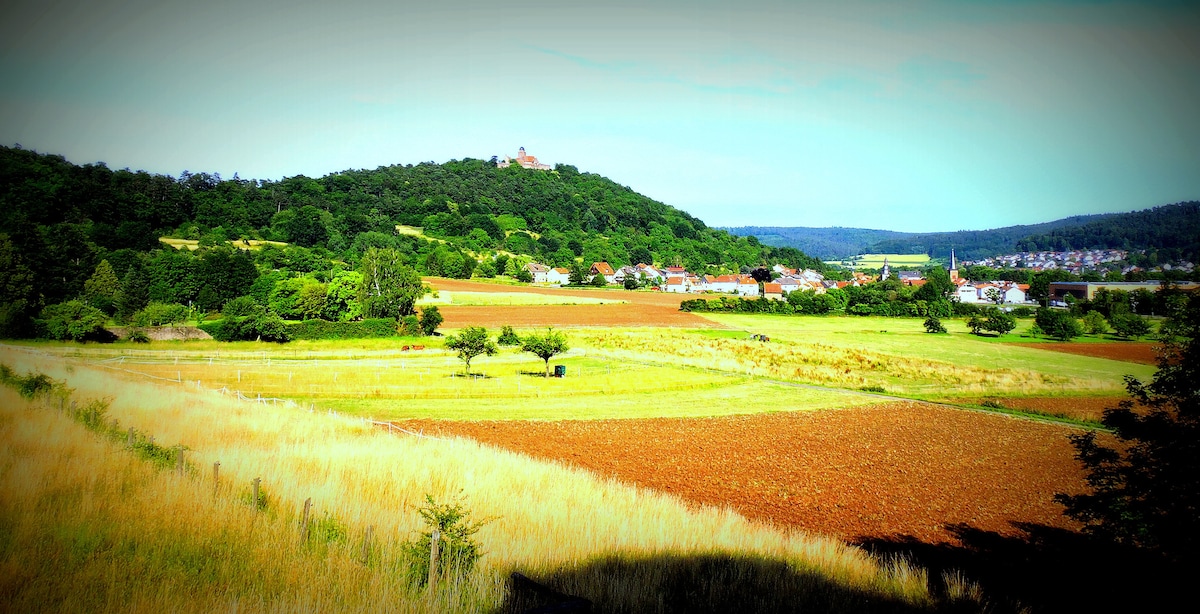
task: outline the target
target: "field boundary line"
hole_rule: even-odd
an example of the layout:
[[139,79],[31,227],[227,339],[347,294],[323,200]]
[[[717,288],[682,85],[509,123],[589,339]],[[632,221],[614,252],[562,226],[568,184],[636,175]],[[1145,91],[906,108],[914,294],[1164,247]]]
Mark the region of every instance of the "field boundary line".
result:
[[651,366],[680,368],[734,377],[743,377],[777,384],[789,387],[840,393],[862,397],[874,398],[891,402],[903,401],[987,414],[1006,416],[1011,418],[1068,427],[1083,430],[1093,430],[1103,432],[1113,432],[1100,425],[1083,425],[1075,422],[1038,414],[1021,412],[1010,409],[1002,410],[927,400],[923,399],[843,388],[823,386],[774,378],[766,376],[725,370],[709,367],[702,367],[628,358],[623,356],[619,357],[601,349],[593,351],[607,358]]

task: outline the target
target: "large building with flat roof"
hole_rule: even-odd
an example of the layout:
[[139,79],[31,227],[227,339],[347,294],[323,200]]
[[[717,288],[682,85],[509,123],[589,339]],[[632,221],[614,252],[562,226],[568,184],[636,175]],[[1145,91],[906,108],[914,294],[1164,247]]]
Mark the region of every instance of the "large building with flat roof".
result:
[[[1079,300],[1092,300],[1096,292],[1102,288],[1110,290],[1121,290],[1127,292],[1133,292],[1140,289],[1144,289],[1154,292],[1161,288],[1161,281],[1149,281],[1145,282],[1050,282],[1048,291],[1052,301],[1063,301],[1068,294]],[[1193,291],[1200,287],[1199,283],[1183,281],[1171,284],[1179,289]]]

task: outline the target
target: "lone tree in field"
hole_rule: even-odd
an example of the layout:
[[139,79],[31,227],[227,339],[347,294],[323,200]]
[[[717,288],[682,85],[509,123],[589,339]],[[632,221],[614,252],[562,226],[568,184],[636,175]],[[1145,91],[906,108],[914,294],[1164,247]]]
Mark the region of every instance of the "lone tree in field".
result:
[[489,338],[486,329],[482,327],[467,327],[457,335],[451,335],[446,338],[445,347],[457,351],[458,357],[465,362],[465,374],[470,375],[470,362],[474,357],[483,354],[492,357],[497,351],[497,347]]
[[1054,498],[1066,506],[1065,514],[1085,523],[1085,531],[1123,543],[1160,551],[1175,563],[1200,562],[1200,389],[1195,382],[1200,381],[1200,299],[1193,297],[1187,306],[1173,314],[1170,325],[1187,340],[1165,342],[1158,359],[1158,370],[1150,384],[1128,376],[1125,381],[1131,398],[1104,412],[1102,424],[1112,430],[1117,442],[1111,447],[1098,439],[1095,431],[1070,436],[1078,459],[1083,464],[1092,493],[1071,495],[1059,494]]
[[545,335],[530,334],[523,339],[521,347],[522,351],[532,353],[543,359],[545,363],[545,377],[550,378],[549,361],[553,356],[565,352],[569,349],[564,336],[560,333],[548,328]]

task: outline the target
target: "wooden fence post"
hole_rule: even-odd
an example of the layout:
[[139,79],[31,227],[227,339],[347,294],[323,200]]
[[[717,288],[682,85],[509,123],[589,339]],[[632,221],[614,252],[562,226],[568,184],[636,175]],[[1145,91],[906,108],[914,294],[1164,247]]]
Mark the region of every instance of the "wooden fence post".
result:
[[184,451],[182,447],[177,448],[176,471],[181,475],[183,474],[184,466]]
[[219,468],[221,463],[219,461],[215,461],[213,467],[213,477],[214,483],[213,494],[215,500],[218,492],[219,482]]
[[253,495],[252,504],[256,513],[259,508],[259,494],[261,478],[257,477],[252,481],[253,487]]
[[307,498],[304,503],[301,525],[301,544],[306,543],[309,535],[309,519],[311,507],[311,498]]
[[430,593],[436,593],[438,576],[439,548],[440,537],[441,537],[439,529],[434,528],[431,537],[431,548],[428,585]]
[[362,561],[364,565],[369,565],[370,547],[372,539],[373,529],[373,525],[369,525],[367,528],[363,544]]
[[135,439],[134,428],[130,427],[128,431],[127,440],[127,446],[131,448],[133,447]]

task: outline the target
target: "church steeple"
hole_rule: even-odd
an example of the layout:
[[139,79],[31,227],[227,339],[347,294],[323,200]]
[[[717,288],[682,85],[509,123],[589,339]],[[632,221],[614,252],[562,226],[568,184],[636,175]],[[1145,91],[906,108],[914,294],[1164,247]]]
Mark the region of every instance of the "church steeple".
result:
[[888,259],[885,255],[885,258],[882,269],[880,279],[881,282],[887,280],[890,276],[890,268]]
[[955,283],[959,278],[957,267],[956,259],[954,251],[952,247],[951,256],[951,260],[949,272],[950,280]]

